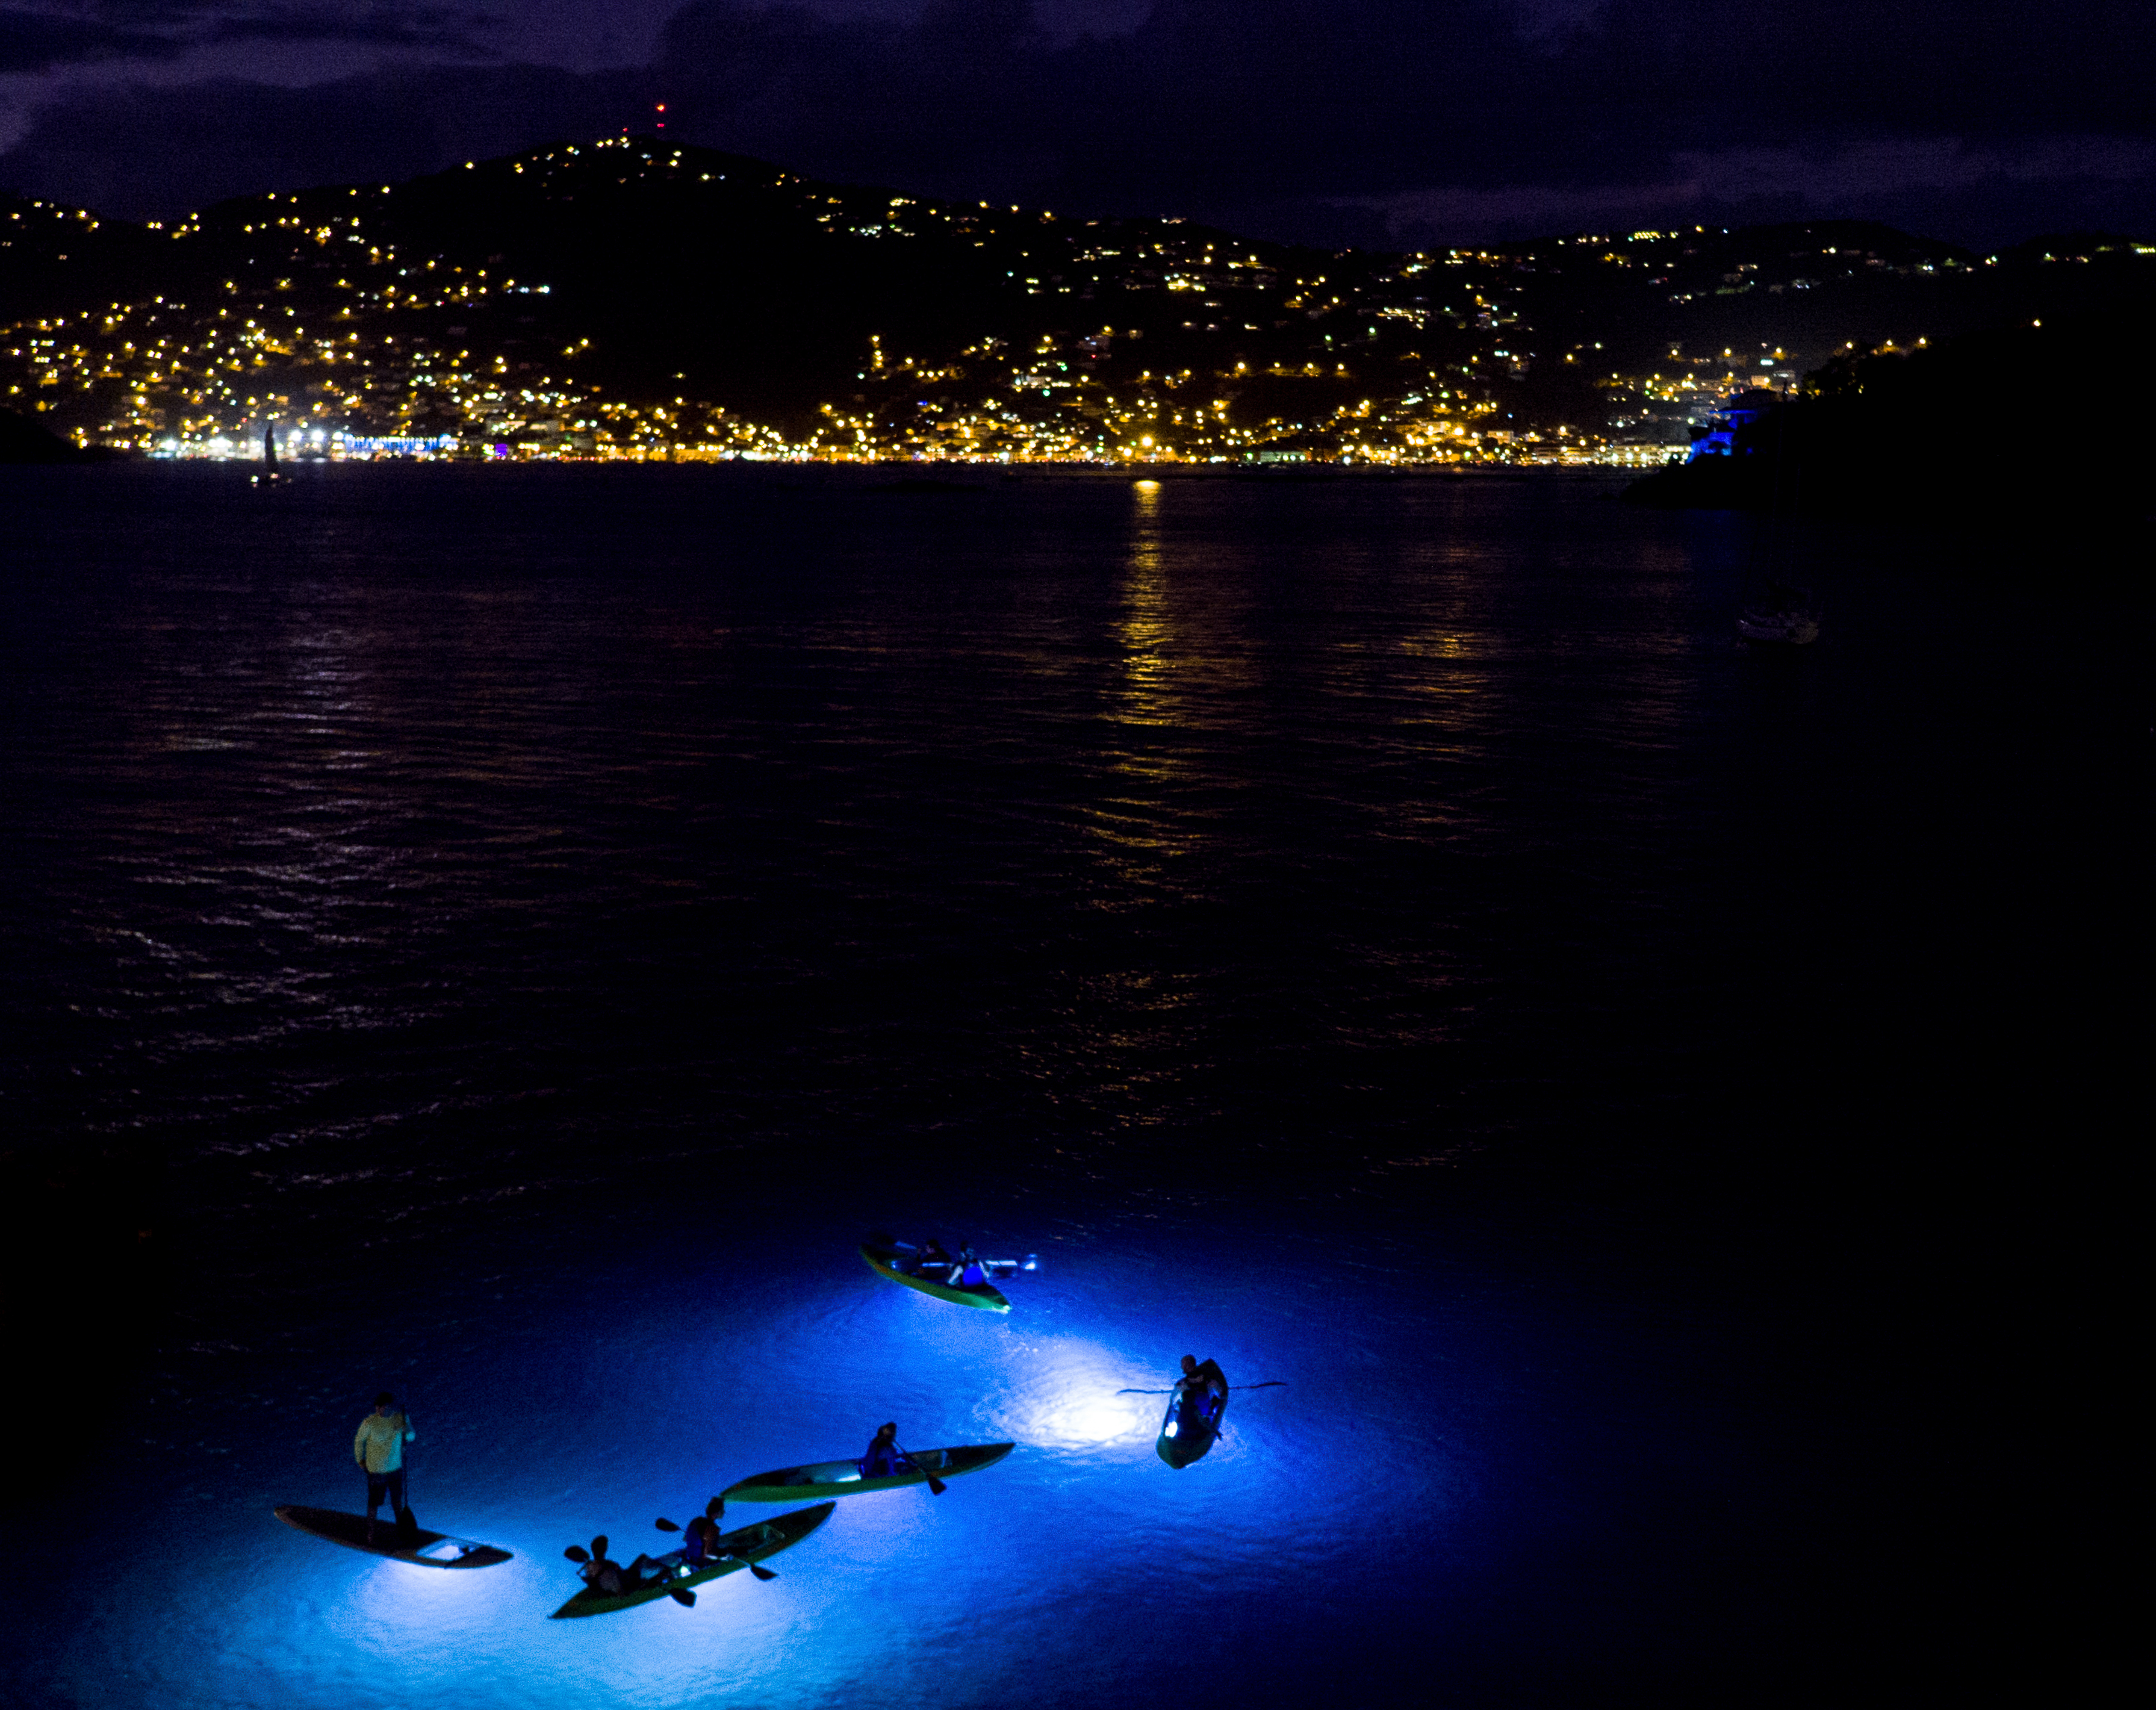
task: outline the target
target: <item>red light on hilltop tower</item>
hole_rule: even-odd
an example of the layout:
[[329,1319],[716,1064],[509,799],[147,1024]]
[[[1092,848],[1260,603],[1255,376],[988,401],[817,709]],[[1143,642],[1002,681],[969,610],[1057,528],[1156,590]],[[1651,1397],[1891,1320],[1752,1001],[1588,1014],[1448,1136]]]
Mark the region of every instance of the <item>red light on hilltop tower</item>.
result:
[[665,103],[655,104],[655,112],[657,116],[657,129],[663,130],[666,127],[664,116],[667,108]]

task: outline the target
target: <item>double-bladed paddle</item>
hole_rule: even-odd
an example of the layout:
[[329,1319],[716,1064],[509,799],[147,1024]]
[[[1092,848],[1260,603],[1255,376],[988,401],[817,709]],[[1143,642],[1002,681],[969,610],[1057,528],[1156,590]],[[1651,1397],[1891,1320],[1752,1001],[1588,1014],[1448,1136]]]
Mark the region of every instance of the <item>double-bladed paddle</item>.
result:
[[[589,1553],[581,1546],[572,1544],[566,1548],[563,1553],[566,1559],[581,1564],[605,1558],[608,1540],[606,1535],[601,1534],[593,1538]],[[694,1607],[696,1597],[693,1591],[676,1587],[668,1589],[668,1595],[685,1607]]]
[[[1286,1387],[1286,1380],[1270,1380],[1258,1384],[1227,1386],[1233,1390],[1245,1390],[1270,1387]],[[1172,1388],[1168,1389],[1120,1389],[1115,1393],[1118,1394],[1135,1394],[1152,1395],[1176,1394],[1177,1390]]]

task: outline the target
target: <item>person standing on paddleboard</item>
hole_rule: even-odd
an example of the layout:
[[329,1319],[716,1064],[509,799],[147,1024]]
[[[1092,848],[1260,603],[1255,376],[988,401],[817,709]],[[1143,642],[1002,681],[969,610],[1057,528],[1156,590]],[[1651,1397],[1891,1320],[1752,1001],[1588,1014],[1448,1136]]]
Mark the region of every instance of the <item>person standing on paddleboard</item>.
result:
[[403,1446],[417,1439],[408,1416],[396,1409],[396,1397],[386,1390],[376,1396],[373,1411],[362,1420],[354,1439],[355,1460],[367,1476],[368,1543],[374,1542],[375,1514],[387,1496],[394,1517],[400,1523],[406,1509]]

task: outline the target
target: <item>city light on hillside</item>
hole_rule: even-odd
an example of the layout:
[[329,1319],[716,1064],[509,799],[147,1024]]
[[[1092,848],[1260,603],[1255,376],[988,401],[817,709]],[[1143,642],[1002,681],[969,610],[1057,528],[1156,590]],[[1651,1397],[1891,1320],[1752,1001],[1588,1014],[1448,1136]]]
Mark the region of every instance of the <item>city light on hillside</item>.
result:
[[[1800,354],[1771,336],[1748,349],[1723,333],[1696,357],[1681,335],[1649,341],[1658,358],[1630,367],[1604,337],[1553,338],[1536,280],[1559,247],[1567,268],[1651,270],[1673,316],[1717,296],[1758,302],[1860,274],[1941,276],[1961,265],[1943,252],[1893,259],[1844,243],[1746,254],[1725,232],[1585,236],[1517,253],[1471,248],[1404,258],[1340,252],[1304,271],[1293,252],[1208,235],[1177,220],[1059,222],[1045,213],[849,189],[777,174],[750,192],[768,219],[788,222],[844,271],[923,242],[1014,300],[1070,298],[1042,324],[997,331],[1002,310],[968,307],[969,333],[947,341],[880,308],[878,331],[807,332],[851,346],[853,389],[829,381],[788,408],[751,407],[699,347],[751,329],[699,321],[701,293],[757,286],[744,262],[697,268],[680,302],[647,298],[661,333],[653,377],[621,366],[625,339],[592,295],[500,239],[471,240],[402,213],[410,198],[353,211],[361,187],[277,193],[140,229],[199,249],[214,290],[141,289],[0,326],[0,397],[79,442],[175,457],[259,456],[264,431],[305,419],[326,431],[293,454],[327,460],[961,461],[1009,464],[1656,464],[1683,454],[1732,389],[1753,384],[1788,394],[1832,349]],[[626,134],[485,164],[598,202],[641,184],[674,196],[699,220],[730,159]],[[34,201],[7,211],[5,225],[50,222],[49,253],[71,262],[100,223],[83,211]],[[1862,347],[1886,354],[1930,349],[1929,336]],[[494,214],[484,195],[465,210],[476,234]],[[477,192],[483,163],[469,160],[453,182]],[[2144,246],[2111,246],[2137,265]],[[2037,264],[2087,265],[2081,253]]]

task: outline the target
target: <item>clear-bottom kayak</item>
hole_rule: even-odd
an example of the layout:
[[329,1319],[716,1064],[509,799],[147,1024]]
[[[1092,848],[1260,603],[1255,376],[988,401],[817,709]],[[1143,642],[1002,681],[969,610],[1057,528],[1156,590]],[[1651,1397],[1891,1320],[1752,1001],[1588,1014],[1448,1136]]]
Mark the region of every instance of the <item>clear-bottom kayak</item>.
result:
[[1218,1363],[1209,1358],[1198,1366],[1194,1375],[1196,1382],[1175,1392],[1169,1403],[1156,1445],[1158,1456],[1171,1467],[1180,1469],[1203,1457],[1217,1438],[1228,1400],[1229,1387]]
[[678,1549],[649,1561],[639,1583],[611,1594],[589,1584],[552,1614],[553,1619],[572,1618],[610,1613],[667,1596],[745,1568],[799,1543],[828,1518],[835,1504],[827,1502],[722,1533],[716,1553],[701,1565],[690,1567]]
[[1005,1442],[916,1451],[911,1457],[915,1466],[890,1476],[864,1476],[858,1460],[837,1461],[774,1470],[748,1476],[722,1492],[726,1502],[785,1502],[810,1493],[848,1496],[921,1484],[932,1474],[942,1480],[990,1466],[1012,1452],[1014,1444]]

